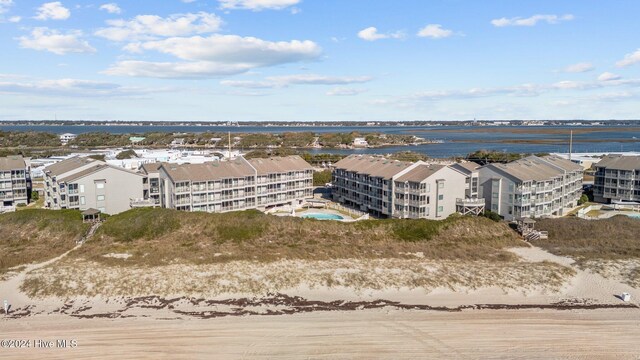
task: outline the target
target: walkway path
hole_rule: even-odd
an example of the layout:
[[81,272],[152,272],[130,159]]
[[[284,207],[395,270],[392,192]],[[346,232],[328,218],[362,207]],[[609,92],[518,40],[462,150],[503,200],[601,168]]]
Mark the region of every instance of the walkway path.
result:
[[[77,243],[75,247],[55,258],[39,263],[28,265],[18,272],[13,274],[8,274],[8,278],[6,280],[0,281],[0,301],[8,300],[9,304],[13,304],[13,308],[27,304],[31,302],[28,296],[21,291],[20,287],[28,274],[33,271],[43,268],[64,258],[70,253],[81,247],[84,242],[92,237],[101,223],[94,223],[85,235]],[[4,312],[3,308],[1,311]]]

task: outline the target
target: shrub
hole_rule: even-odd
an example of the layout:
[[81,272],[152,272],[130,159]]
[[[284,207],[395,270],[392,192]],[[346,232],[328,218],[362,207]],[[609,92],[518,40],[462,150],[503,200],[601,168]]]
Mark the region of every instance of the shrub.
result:
[[485,210],[485,211],[481,216],[485,217],[492,220],[492,221],[499,222],[503,219],[502,218],[498,213],[488,210]]
[[582,205],[588,202],[589,201],[589,197],[585,194],[583,194],[579,199],[577,203],[579,204],[577,205]]

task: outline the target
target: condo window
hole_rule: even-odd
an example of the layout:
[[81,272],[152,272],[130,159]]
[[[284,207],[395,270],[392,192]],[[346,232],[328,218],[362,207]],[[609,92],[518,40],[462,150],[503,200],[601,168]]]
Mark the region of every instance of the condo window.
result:
[[97,197],[97,201],[103,201],[105,200],[105,196],[103,195],[98,195]]
[[96,189],[104,189],[104,184],[103,182],[100,182],[96,183]]

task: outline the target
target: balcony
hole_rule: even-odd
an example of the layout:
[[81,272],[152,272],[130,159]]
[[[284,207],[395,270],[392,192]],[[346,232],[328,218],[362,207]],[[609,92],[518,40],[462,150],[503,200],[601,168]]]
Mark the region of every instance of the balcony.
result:
[[463,206],[485,206],[485,199],[481,198],[477,199],[456,199],[456,205]]
[[140,198],[138,199],[130,199],[130,207],[133,208],[152,207],[159,206],[160,202],[159,199],[146,199]]

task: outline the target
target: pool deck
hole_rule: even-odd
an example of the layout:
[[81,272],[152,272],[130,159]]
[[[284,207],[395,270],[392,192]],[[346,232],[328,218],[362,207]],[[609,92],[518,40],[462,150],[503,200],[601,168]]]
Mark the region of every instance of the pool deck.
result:
[[[335,215],[340,216],[344,219],[337,219],[333,221],[352,222],[357,220],[346,214],[331,209],[315,208],[310,208],[308,209],[295,210],[295,217],[301,217],[306,214],[320,214]],[[291,216],[291,213],[280,212],[272,214],[278,216]]]

